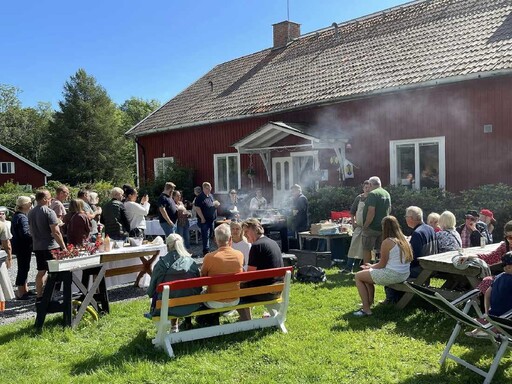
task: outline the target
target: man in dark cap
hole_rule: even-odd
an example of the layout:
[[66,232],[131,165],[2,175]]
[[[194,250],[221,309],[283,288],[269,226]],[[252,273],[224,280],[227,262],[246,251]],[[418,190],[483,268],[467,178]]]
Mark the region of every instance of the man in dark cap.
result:
[[479,213],[475,210],[468,210],[465,215],[465,223],[457,227],[457,230],[461,236],[462,244],[463,248],[480,246],[482,243],[482,236],[486,244],[491,242],[489,236],[486,225],[482,222],[478,222],[479,218]]

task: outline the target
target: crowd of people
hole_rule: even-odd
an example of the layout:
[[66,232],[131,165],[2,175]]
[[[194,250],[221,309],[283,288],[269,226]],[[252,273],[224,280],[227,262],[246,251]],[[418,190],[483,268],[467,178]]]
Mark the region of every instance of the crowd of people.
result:
[[[56,188],[54,196],[46,189],[38,190],[34,196],[18,196],[14,214],[11,221],[6,220],[7,211],[0,210],[0,240],[7,255],[6,264],[10,268],[13,254],[17,256],[16,296],[17,300],[27,300],[33,297],[41,298],[48,269],[48,261],[55,257],[53,252],[81,246],[86,242],[94,242],[101,232],[113,240],[124,240],[128,237],[144,238],[146,226],[146,217],[149,213],[150,205],[148,195],[139,196],[137,189],[129,185],[125,185],[121,188],[115,187],[110,191],[109,200],[100,208],[97,193],[87,190],[80,190],[75,198],[70,196],[69,188],[63,184]],[[211,184],[207,182],[194,189],[195,197],[191,205],[186,206],[182,198],[182,194],[173,182],[166,182],[157,202],[157,211],[158,219],[168,245],[178,246],[173,255],[162,259],[162,263],[174,264],[177,253],[181,257],[190,257],[189,217],[196,216],[202,237],[202,252],[207,265],[219,256],[211,257],[211,243],[218,209],[221,204],[213,197]],[[215,240],[220,256],[228,254],[226,246],[240,257],[240,269],[246,271],[259,266],[258,262],[251,259],[251,245],[244,235],[246,231],[237,206],[238,202],[237,192],[232,189],[227,207],[232,219],[228,225],[219,226],[220,230],[215,233]],[[293,185],[292,190],[294,227],[296,231],[307,229],[308,205],[299,185]],[[32,253],[35,253],[37,273],[35,280],[36,292],[28,289],[28,278]],[[260,210],[269,206],[262,194],[262,190],[258,189],[250,203],[251,209]],[[249,233],[253,228],[254,223],[249,225]],[[251,314],[243,313],[244,318],[248,318]],[[204,269],[203,274],[212,273]],[[276,243],[274,250],[279,248]],[[277,266],[276,259],[272,261]]]
[[[355,282],[362,301],[360,309],[353,313],[359,317],[371,315],[374,302],[375,284],[385,286],[386,299],[381,304],[397,303],[403,294],[388,286],[419,276],[422,270],[418,257],[451,251],[458,251],[462,254],[463,248],[481,246],[493,242],[492,234],[496,222],[492,211],[484,208],[479,211],[469,209],[465,215],[465,222],[457,227],[455,215],[449,211],[445,211],[440,214],[433,212],[428,215],[427,223],[423,223],[423,210],[415,205],[405,209],[405,222],[412,232],[408,240],[404,235],[396,217],[390,215],[391,207],[391,198],[388,192],[383,189],[379,178],[375,176],[363,183],[363,193],[357,196],[351,208],[352,220],[354,231],[349,251],[346,269],[342,273],[352,273],[359,265],[360,269],[355,275]],[[512,299],[499,300],[499,309],[493,309],[493,302],[496,307],[497,295],[512,297],[512,276],[508,276],[512,271],[512,254],[509,247],[512,242],[512,220],[504,226],[505,239],[494,252],[486,254],[477,254],[477,258],[491,265],[502,262],[505,266],[503,274],[497,277],[487,276],[478,287],[485,298],[485,313],[502,314],[512,309]],[[464,263],[468,262],[468,257],[460,257],[457,262]]]
[[[464,223],[457,226],[455,215],[449,211],[428,214],[425,224],[422,208],[410,205],[405,211],[405,221],[412,234],[406,237],[396,217],[390,215],[392,202],[389,194],[382,186],[379,177],[373,176],[363,183],[363,191],[355,199],[351,207],[353,233],[346,266],[342,273],[355,273],[355,283],[362,301],[360,309],[353,313],[358,317],[371,315],[375,294],[375,284],[385,286],[386,299],[380,303],[396,303],[402,294],[389,286],[418,276],[422,270],[418,258],[424,256],[492,243],[492,235],[496,222],[492,211],[484,208],[479,211],[471,209],[466,212]],[[194,190],[195,198],[191,204],[185,205],[182,194],[173,182],[167,182],[158,198],[157,207],[158,221],[164,233],[168,251],[155,265],[148,293],[155,303],[158,298],[156,287],[161,282],[200,276],[210,276],[279,267],[283,265],[281,249],[275,241],[266,236],[261,223],[252,217],[242,221],[237,190],[231,190],[224,206],[213,196],[211,183],[205,182]],[[78,246],[88,239],[94,239],[102,231],[113,240],[123,240],[127,237],[144,237],[150,206],[148,195],[140,196],[136,188],[126,185],[121,188],[115,187],[110,192],[110,198],[101,209],[98,205],[97,193],[83,189],[65,206],[69,198],[69,189],[65,186],[57,187],[54,199],[48,190],[39,190],[35,195],[35,202],[28,196],[20,196],[16,203],[15,212],[10,222],[5,220],[5,212],[0,212],[0,239],[7,254],[7,267],[12,263],[12,253],[17,255],[16,297],[23,301],[35,295],[41,297],[49,260],[53,258],[52,251],[56,249],[66,249],[67,244]],[[485,300],[485,312],[495,314],[512,308],[512,300],[502,299],[497,310],[496,297],[512,290],[512,270],[512,220],[504,226],[505,240],[491,253],[476,256],[488,264],[505,263],[505,275],[485,277],[479,287]],[[290,190],[292,198],[291,217],[292,229],[295,234],[309,229],[308,202],[299,185],[293,185]],[[190,217],[196,217],[201,232],[203,261],[201,268],[195,263],[190,252],[189,221]],[[260,188],[249,202],[250,216],[269,206]],[[37,267],[36,292],[29,291],[27,281],[32,251],[35,255]],[[221,308],[237,305],[243,298],[225,302],[207,302],[202,305],[208,308]],[[240,289],[239,283],[207,288],[212,292]],[[183,316],[196,310],[199,306],[188,306],[176,309],[175,316]],[[199,323],[218,324],[218,315],[209,315],[197,319]],[[216,226],[217,212],[222,209],[230,221]],[[240,321],[252,318],[250,310],[239,310]],[[195,293],[182,290],[173,295],[189,295]],[[216,250],[212,251],[211,241],[216,242]],[[178,330],[179,324],[174,321],[173,330]],[[189,327],[190,323],[184,322],[181,327]],[[467,258],[461,257],[460,262],[467,262]]]

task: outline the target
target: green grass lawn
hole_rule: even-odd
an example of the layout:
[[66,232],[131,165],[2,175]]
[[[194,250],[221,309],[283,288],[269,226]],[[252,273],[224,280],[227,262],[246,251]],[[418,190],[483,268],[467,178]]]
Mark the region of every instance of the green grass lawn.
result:
[[[373,317],[356,318],[351,315],[360,301],[351,276],[340,276],[333,270],[328,272],[328,282],[319,285],[292,283],[287,323],[288,334],[281,333],[277,328],[254,331],[174,345],[176,358],[171,361],[162,350],[156,350],[150,341],[155,335],[154,324],[142,316],[149,302],[146,298],[112,305],[110,314],[102,317],[98,323],[80,326],[77,330],[64,329],[60,326],[61,316],[55,315],[48,320],[41,335],[33,332],[33,321],[25,321],[0,327],[0,376],[3,383],[222,383],[481,383],[484,379],[450,360],[443,368],[438,363],[442,351],[454,325],[453,321],[423,305],[420,299],[415,299],[407,309],[401,311],[391,307],[375,307]],[[489,341],[472,339],[462,336],[452,351],[488,370],[494,351]],[[512,355],[509,351],[503,359],[493,381],[497,383],[512,382]],[[377,299],[383,299],[383,287],[377,287]]]

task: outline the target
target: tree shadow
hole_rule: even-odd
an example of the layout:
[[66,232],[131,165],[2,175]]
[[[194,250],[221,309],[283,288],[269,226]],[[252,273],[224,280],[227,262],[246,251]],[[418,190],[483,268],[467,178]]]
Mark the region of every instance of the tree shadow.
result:
[[21,328],[14,331],[1,334],[0,335],[0,344],[5,344],[11,342],[12,340],[20,338],[20,337],[28,335],[29,336],[34,336],[38,334],[33,325],[34,324],[27,324],[27,325]]
[[[457,364],[452,360],[447,360],[447,364],[439,365],[438,372],[433,372],[426,374],[417,374],[413,377],[400,381],[401,384],[427,384],[434,383],[438,384],[465,383],[477,383],[479,384],[483,382],[484,378],[476,373],[462,366]],[[505,375],[505,370],[509,368],[512,364],[508,361],[506,362],[501,362],[493,377],[493,382],[498,383],[505,383],[510,381]],[[477,351],[470,351],[470,352],[457,356],[463,359],[474,365],[483,355]],[[477,364],[477,367],[487,372],[489,370],[491,363]],[[494,356],[488,356],[491,358]]]
[[[172,361],[164,350],[156,348],[152,343],[152,339],[147,334],[147,330],[141,330],[129,343],[121,347],[114,353],[108,356],[100,354],[95,354],[75,364],[72,368],[70,374],[74,376],[89,375],[93,372],[107,368],[114,367],[120,367],[129,363],[136,363],[142,361],[151,361],[157,363],[164,363]],[[195,355],[196,353],[211,352],[232,348],[235,343],[257,341],[262,338],[275,332],[281,332],[276,328],[265,328],[256,330],[236,333],[213,338],[173,344],[173,348],[176,359],[190,355]]]

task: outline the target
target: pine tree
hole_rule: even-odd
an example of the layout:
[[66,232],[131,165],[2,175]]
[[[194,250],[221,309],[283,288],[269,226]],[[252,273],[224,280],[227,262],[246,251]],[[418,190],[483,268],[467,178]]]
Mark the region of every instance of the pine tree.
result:
[[131,166],[133,160],[126,153],[125,149],[128,141],[123,134],[123,118],[122,113],[111,100],[104,88],[97,83],[95,78],[88,75],[82,68],[64,84],[63,101],[59,102],[60,111],[56,111],[48,137],[48,150],[45,164],[47,169],[53,173],[52,178],[71,184],[101,180],[106,180],[120,183],[133,180],[133,172]]

